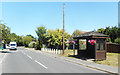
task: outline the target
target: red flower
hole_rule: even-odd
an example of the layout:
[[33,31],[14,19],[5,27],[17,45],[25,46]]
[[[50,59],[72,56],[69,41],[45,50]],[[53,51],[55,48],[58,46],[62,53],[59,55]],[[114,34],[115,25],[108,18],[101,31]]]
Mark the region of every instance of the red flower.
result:
[[96,43],[95,40],[88,40],[88,42],[89,42],[93,45]]

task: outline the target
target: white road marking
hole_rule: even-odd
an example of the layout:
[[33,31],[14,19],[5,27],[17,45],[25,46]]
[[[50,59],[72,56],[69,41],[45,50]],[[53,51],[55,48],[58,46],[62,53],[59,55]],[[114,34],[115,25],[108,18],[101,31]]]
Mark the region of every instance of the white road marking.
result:
[[36,60],[35,61],[35,62],[47,69],[47,67]]
[[2,58],[0,62],[1,65],[4,58],[5,58],[6,54],[5,54]]
[[32,58],[32,57],[28,55],[27,55],[31,60]]
[[[36,60],[34,60],[34,61],[43,67],[47,69],[47,67]],[[29,57],[31,60],[32,58],[32,57],[28,55],[26,56]],[[23,52],[22,52],[22,53],[26,54]]]

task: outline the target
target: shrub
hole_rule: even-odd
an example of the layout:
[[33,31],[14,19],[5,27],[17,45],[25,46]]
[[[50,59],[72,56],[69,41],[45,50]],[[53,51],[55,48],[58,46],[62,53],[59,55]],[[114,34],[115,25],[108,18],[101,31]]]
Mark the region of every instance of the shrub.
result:
[[28,46],[31,48],[34,48],[35,42],[33,41],[31,42],[30,42]]
[[115,38],[115,43],[116,43],[120,44],[120,37],[116,39]]
[[22,38],[22,41],[25,47],[28,47],[29,43],[33,40],[33,38],[29,36],[26,36]]
[[37,50],[41,50],[42,45],[41,47],[39,44],[39,43],[38,41],[35,45],[35,49]]

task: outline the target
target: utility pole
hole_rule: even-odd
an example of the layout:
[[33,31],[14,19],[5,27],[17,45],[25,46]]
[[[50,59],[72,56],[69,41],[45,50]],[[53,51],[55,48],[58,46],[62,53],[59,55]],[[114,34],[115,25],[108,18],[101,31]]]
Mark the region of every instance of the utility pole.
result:
[[65,20],[64,22],[65,10],[65,3],[63,3],[63,55],[64,53],[64,26]]

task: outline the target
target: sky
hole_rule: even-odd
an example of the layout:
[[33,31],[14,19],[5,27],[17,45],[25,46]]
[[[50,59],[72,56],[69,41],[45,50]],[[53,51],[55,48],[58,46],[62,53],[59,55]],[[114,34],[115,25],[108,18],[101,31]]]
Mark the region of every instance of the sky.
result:
[[[53,29],[55,30],[57,28],[62,29],[63,27],[63,3],[61,2],[3,2],[2,5],[2,20],[4,24],[5,22],[7,26],[11,28],[11,33],[15,33],[18,35],[24,35],[31,34],[36,37],[37,37],[35,30],[40,26],[42,25],[46,27],[48,29]],[[65,31],[69,33],[70,34],[72,34],[74,30],[78,29],[81,31],[91,31],[96,30],[100,28],[104,28],[108,26],[112,27],[113,26],[117,26],[118,24],[118,3],[116,2],[66,2],[65,5]]]

